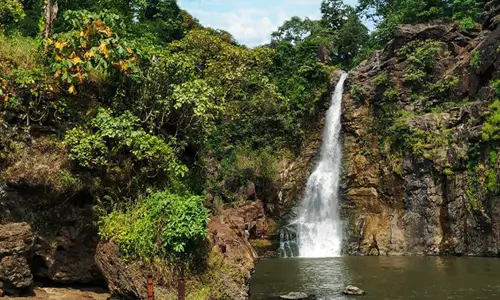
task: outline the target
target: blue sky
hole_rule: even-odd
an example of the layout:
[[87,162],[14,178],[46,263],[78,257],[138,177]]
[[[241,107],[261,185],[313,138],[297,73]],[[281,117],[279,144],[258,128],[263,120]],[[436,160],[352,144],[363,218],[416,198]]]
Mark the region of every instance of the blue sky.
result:
[[[274,31],[287,20],[294,16],[298,16],[302,18],[307,17],[314,19],[320,19],[320,10],[321,0],[178,0],[179,6],[187,11],[199,20],[202,25],[225,30],[231,33],[237,41],[251,47],[269,42],[270,38],[270,34]],[[344,2],[351,5],[355,4],[358,0],[345,0]]]

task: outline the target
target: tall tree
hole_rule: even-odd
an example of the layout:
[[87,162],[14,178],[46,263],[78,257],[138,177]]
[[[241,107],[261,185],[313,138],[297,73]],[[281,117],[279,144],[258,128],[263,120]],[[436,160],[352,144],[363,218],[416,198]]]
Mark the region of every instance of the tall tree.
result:
[[336,31],[340,29],[346,20],[346,11],[349,6],[345,5],[342,0],[323,0],[321,5],[322,21],[325,27],[333,31]]
[[334,47],[336,50],[334,54],[337,57],[333,60],[336,61],[342,66],[347,69],[351,68],[355,62],[355,58],[361,54],[369,39],[368,29],[361,21],[352,8],[346,10],[350,13],[348,13],[347,18],[339,30],[335,33],[334,40]]

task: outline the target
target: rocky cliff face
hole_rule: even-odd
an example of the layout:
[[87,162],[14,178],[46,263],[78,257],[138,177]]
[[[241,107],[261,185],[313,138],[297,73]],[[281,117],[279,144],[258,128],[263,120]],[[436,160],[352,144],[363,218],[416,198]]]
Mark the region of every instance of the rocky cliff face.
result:
[[[177,297],[177,274],[174,266],[163,260],[148,262],[126,260],[121,254],[117,246],[111,242],[100,241],[93,223],[95,218],[90,195],[77,194],[64,201],[57,199],[47,199],[46,195],[27,186],[0,186],[0,295],[16,296],[32,294],[35,286],[39,284],[108,286],[113,299],[147,299],[146,280],[149,275],[153,275],[156,296],[162,299],[169,299]],[[236,208],[227,209],[212,217],[209,223],[206,249],[199,249],[203,259],[189,274],[185,273],[186,291],[193,299],[248,299],[248,282],[258,253],[253,248],[263,251],[276,248],[269,240],[276,230],[276,224],[265,215],[264,206],[261,201],[249,201]]]
[[402,255],[415,254],[438,255],[482,255],[491,256],[500,254],[500,204],[497,154],[499,149],[498,139],[491,137],[491,132],[496,132],[495,109],[494,101],[498,98],[500,71],[500,29],[490,15],[485,23],[488,30],[461,30],[455,22],[443,21],[422,25],[407,25],[400,27],[393,41],[355,69],[350,72],[343,101],[344,187],[342,210],[346,224],[345,252],[350,254],[369,255]]

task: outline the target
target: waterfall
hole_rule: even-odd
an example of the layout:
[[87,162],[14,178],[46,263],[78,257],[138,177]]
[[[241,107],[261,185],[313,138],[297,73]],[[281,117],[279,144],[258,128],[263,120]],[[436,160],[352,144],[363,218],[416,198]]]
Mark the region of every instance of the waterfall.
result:
[[308,179],[304,198],[298,210],[298,217],[280,231],[280,251],[282,256],[288,257],[292,256],[307,257],[333,257],[340,256],[342,235],[342,229],[339,211],[339,198],[338,194],[341,166],[341,147],[340,143],[341,113],[341,103],[343,91],[343,84],[348,74],[342,73],[332,96],[331,105],[327,112],[319,161],[318,161],[315,169]]

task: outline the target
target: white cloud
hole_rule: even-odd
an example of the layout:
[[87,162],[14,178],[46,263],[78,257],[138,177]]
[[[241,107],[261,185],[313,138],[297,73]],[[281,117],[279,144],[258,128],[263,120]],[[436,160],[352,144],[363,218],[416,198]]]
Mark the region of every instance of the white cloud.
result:
[[[298,16],[302,18],[307,17],[314,19],[320,19],[320,10],[321,0],[211,0],[180,0],[179,5],[195,17],[198,18],[203,25],[225,30],[231,33],[237,41],[248,46],[255,46],[269,42],[271,33],[273,32],[287,20],[294,16]],[[356,2],[356,0],[346,0],[346,2],[351,4]]]

